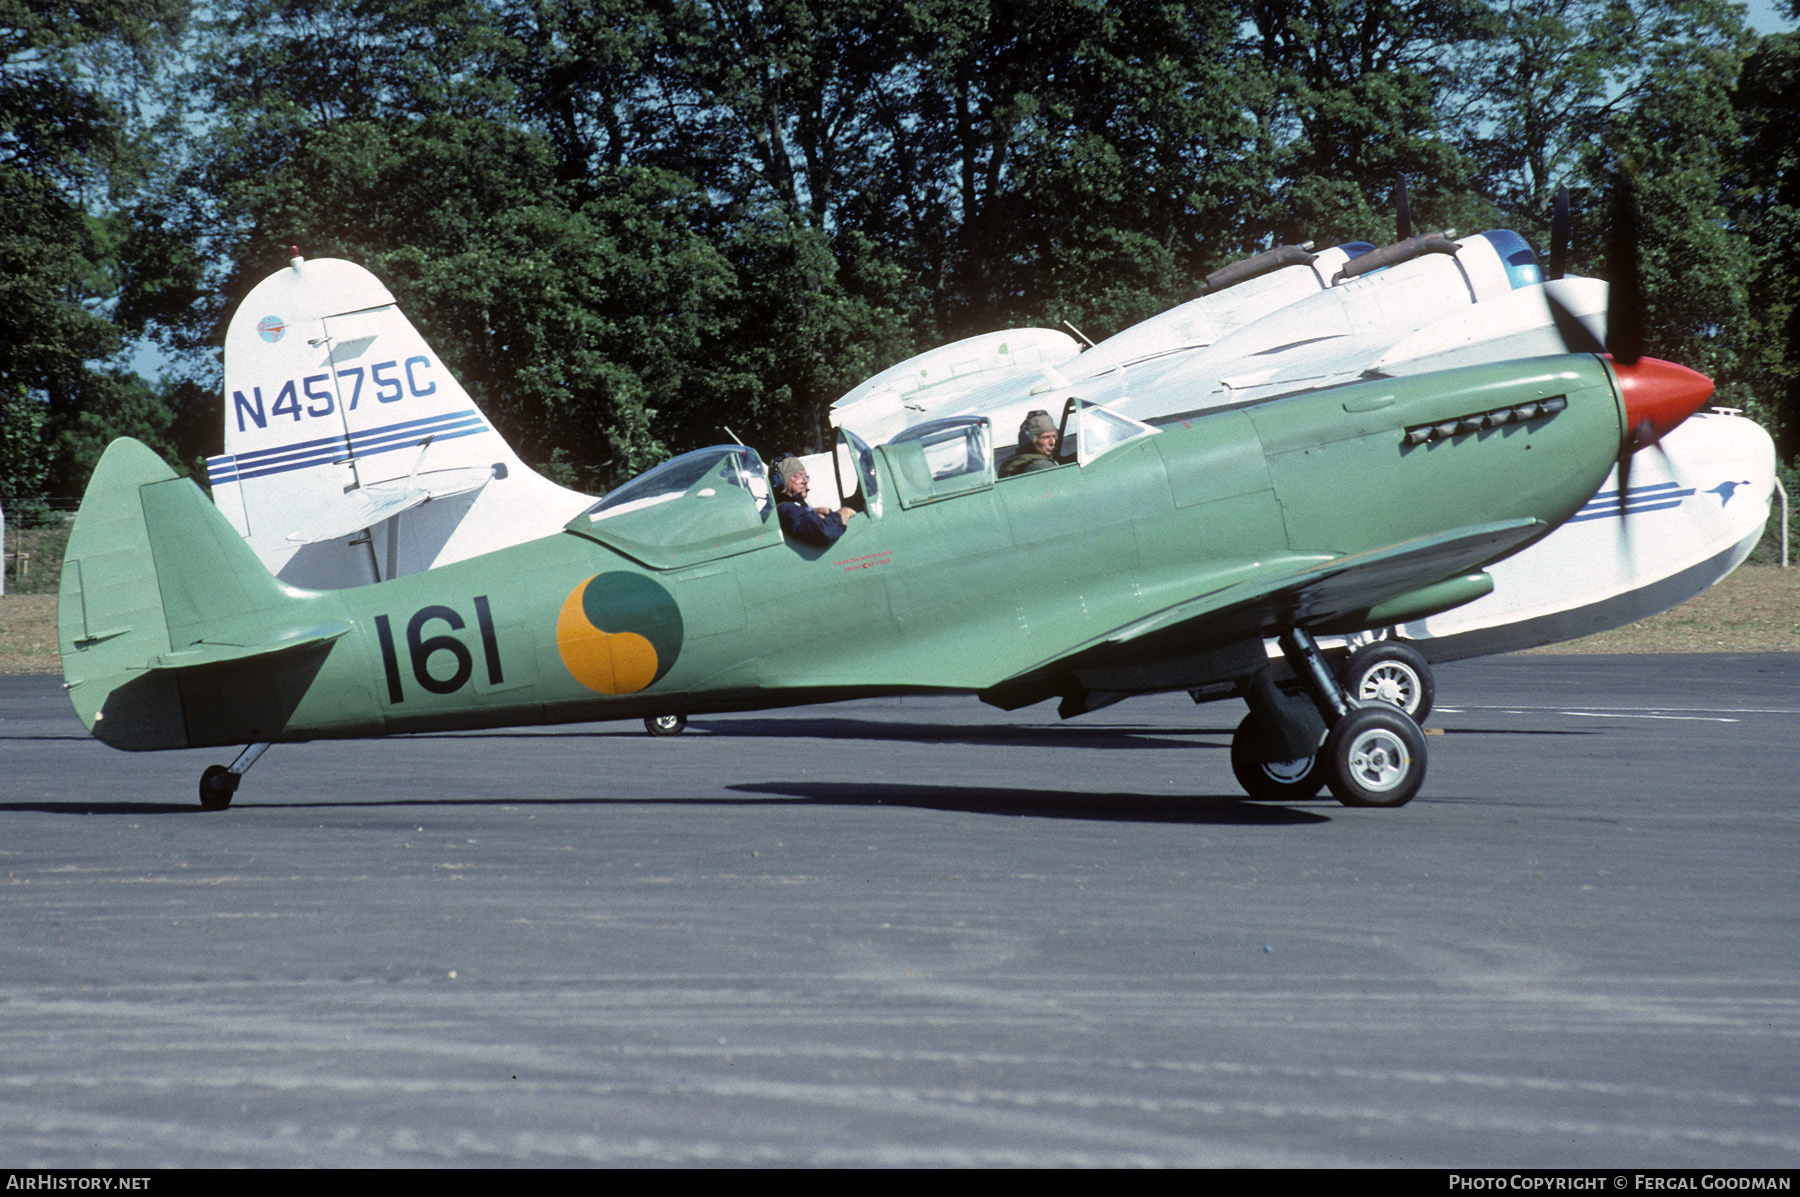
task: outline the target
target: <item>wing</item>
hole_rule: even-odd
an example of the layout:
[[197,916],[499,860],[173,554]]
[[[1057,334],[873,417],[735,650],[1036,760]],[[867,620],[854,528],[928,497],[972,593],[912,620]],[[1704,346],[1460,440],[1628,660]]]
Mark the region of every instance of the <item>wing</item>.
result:
[[[982,693],[983,700],[1010,710],[1073,689],[1144,690],[1178,688],[1245,672],[1263,660],[1262,639],[1293,626],[1339,631],[1394,620],[1385,612],[1403,612],[1414,602],[1430,607],[1432,594],[1444,596],[1439,611],[1486,593],[1480,582],[1444,588],[1443,584],[1513,552],[1546,531],[1547,525],[1535,519],[1517,519],[1467,527],[1327,560],[1299,558],[1275,562],[1273,567],[1162,609],[1037,664]],[[1193,676],[1194,670],[1216,673],[1214,677]]]

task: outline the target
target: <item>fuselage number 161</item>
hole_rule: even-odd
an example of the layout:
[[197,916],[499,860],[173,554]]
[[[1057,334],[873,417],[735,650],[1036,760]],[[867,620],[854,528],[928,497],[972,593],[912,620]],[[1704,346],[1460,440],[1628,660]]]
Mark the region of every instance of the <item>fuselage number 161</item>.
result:
[[[459,632],[466,626],[463,617],[452,607],[430,604],[413,614],[405,628],[406,651],[412,675],[418,686],[433,694],[449,695],[463,688],[473,676],[474,660],[469,647],[461,638],[444,632],[426,636],[427,626],[437,621],[448,625],[450,632]],[[503,670],[488,599],[484,594],[472,599],[482,647],[487,681],[490,686],[503,683]],[[388,615],[374,616],[385,672],[389,702],[397,704],[406,700],[396,643]],[[445,653],[453,664],[448,676],[436,676],[430,667],[435,655],[441,668]]]

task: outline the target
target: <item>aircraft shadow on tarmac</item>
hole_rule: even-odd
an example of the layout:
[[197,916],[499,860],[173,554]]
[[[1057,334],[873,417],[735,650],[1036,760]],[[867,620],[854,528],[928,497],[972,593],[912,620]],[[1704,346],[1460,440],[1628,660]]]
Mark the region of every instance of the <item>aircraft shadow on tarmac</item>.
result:
[[204,813],[196,803],[152,802],[148,801],[138,802],[58,802],[45,800],[0,803],[0,813],[26,813],[72,815],[139,815]]
[[[900,723],[850,718],[813,719],[791,718],[732,718],[691,722],[683,737],[856,740],[929,744],[962,744],[989,747],[1040,747],[1113,749],[1226,749],[1229,744],[1195,742],[1194,737],[1218,737],[1228,741],[1235,731],[1233,727],[1153,727],[1147,726]],[[642,728],[635,724],[593,731],[592,726],[404,735],[407,740],[535,737],[644,739]],[[1461,727],[1449,731],[1450,735],[1541,736],[1588,736],[1604,734],[1601,729],[1534,727],[1521,728]]]
[[927,744],[960,743],[984,746],[1067,747],[1114,749],[1225,747],[1221,745],[1197,745],[1181,738],[1202,735],[1230,737],[1234,728],[1143,727],[1056,725],[907,723],[849,718],[804,719],[743,718],[691,724],[689,731],[699,730],[708,735],[768,738],[794,737],[918,742]]
[[[628,797],[522,798],[516,796],[479,798],[301,801],[254,801],[243,804],[243,810],[291,811],[329,809],[503,807],[587,807],[602,808],[664,806],[672,808],[786,806],[890,806],[1015,817],[1192,824],[1290,825],[1329,822],[1327,816],[1286,805],[1261,804],[1233,795],[1153,795],[1138,793],[1055,793],[1038,790],[959,786],[900,785],[883,783],[771,782],[730,786],[745,798],[632,798]],[[208,814],[196,804],[160,802],[70,802],[33,801],[0,803],[0,812],[72,815],[109,815]]]
[[1046,792],[1041,790],[986,787],[911,785],[876,782],[789,782],[733,785],[728,788],[743,793],[784,795],[827,805],[856,806],[900,806],[931,810],[1021,817],[1127,822],[1284,825],[1330,822],[1326,815],[1285,805],[1256,803],[1235,795]]
[[[733,718],[690,723],[684,736],[786,739],[796,738],[912,742],[927,744],[959,743],[989,747],[1077,747],[1107,749],[1182,748],[1226,748],[1223,744],[1195,744],[1185,737],[1210,736],[1230,738],[1233,727],[1149,727],[989,724],[898,723],[850,718],[811,719],[789,718]],[[635,724],[598,731],[590,729],[512,729],[478,732],[426,733],[404,737],[410,739],[516,738],[523,736],[611,738],[644,738],[642,727]]]

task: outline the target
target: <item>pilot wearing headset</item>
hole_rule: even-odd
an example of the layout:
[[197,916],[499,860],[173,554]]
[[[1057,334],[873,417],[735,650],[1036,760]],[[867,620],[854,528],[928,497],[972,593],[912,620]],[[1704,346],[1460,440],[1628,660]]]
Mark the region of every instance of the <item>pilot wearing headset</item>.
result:
[[1036,410],[1028,414],[1019,429],[1019,452],[1003,464],[1000,470],[1000,477],[1009,477],[1028,472],[1053,468],[1057,465],[1056,457],[1059,437],[1057,427],[1046,411]]
[[836,509],[810,506],[806,501],[810,485],[808,475],[800,458],[790,453],[776,459],[772,468],[771,482],[777,494],[778,512],[784,534],[802,543],[824,548],[845,533],[847,522],[854,512],[849,506]]

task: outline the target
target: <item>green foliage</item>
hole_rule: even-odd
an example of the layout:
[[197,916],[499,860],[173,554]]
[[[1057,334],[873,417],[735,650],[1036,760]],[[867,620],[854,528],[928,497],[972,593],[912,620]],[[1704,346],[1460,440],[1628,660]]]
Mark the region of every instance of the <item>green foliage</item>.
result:
[[[59,591],[63,560],[73,522],[68,513],[54,511],[40,503],[15,508],[9,505],[6,510],[6,552],[15,558],[4,565],[7,571],[6,592],[8,596],[33,595],[56,595]],[[43,649],[55,660],[54,637],[52,633]]]
[[[1097,339],[1188,297],[1201,274],[1277,241],[1391,240],[1395,176],[1408,178],[1416,229],[1514,227],[1541,245],[1556,185],[1576,193],[1578,271],[1602,267],[1610,180],[1628,173],[1640,192],[1652,350],[1714,372],[1724,398],[1800,435],[1800,374],[1791,247],[1797,243],[1794,34],[1752,41],[1727,0],[1252,0],[1236,5],[1127,0],[250,0],[206,7],[171,82],[163,69],[189,24],[183,0],[0,0],[0,387],[41,403],[42,486],[72,488],[109,434],[130,429],[185,461],[218,448],[218,348],[236,303],[289,253],[350,258],[379,276],[521,453],[577,485],[600,489],[676,451],[738,435],[767,450],[821,448],[830,401],[895,360],[966,334],[1068,321]],[[117,362],[126,338],[153,337],[179,369],[155,386],[125,376]]]
[[1731,105],[1731,90],[1746,41],[1737,7],[1704,0],[1675,0],[1641,10],[1633,38],[1651,48],[1644,56],[1641,93],[1630,107],[1607,116],[1602,143],[1588,147],[1590,176],[1598,178],[1615,171],[1631,179],[1637,192],[1641,221],[1641,267],[1646,298],[1646,348],[1654,355],[1684,362],[1714,377],[1728,396],[1738,382],[1742,345],[1736,333],[1744,324],[1749,257],[1744,242],[1726,227],[1724,183],[1730,165],[1727,152],[1739,139],[1737,119]]
[[0,161],[0,388],[22,387],[49,397],[54,412],[71,409],[88,378],[88,361],[116,354],[123,343],[118,328],[89,306],[91,294],[84,286],[98,253],[93,224],[50,178]]
[[60,492],[83,485],[109,443],[121,436],[132,437],[150,446],[179,472],[185,473],[181,431],[183,399],[192,397],[177,381],[169,380],[153,383],[123,370],[95,374],[79,409],[57,425],[50,446],[53,476],[67,483],[55,488]]
[[[1790,568],[1800,563],[1800,511],[1793,510],[1793,504],[1800,499],[1800,457],[1789,461],[1776,461],[1776,473],[1789,498],[1787,558]],[[1747,559],[1754,563],[1780,565],[1783,557],[1782,542],[1783,515],[1781,492],[1773,496],[1770,515],[1763,535]]]
[[1405,175],[1414,183],[1414,221],[1416,230],[1454,225],[1450,210],[1461,207],[1474,172],[1447,121],[1463,88],[1462,68],[1489,29],[1485,7],[1477,0],[1418,0],[1400,4],[1360,0],[1267,0],[1250,5],[1246,58],[1265,72],[1270,85],[1256,115],[1271,144],[1269,171],[1279,183],[1256,215],[1277,241],[1315,240],[1322,245],[1355,239],[1381,244],[1394,239],[1394,216],[1390,201],[1396,176]]
[[[0,395],[7,396],[7,466],[0,487],[78,489],[85,479],[52,458],[59,440],[109,401],[117,387],[117,369],[105,363],[124,347],[124,332],[112,313],[120,295],[119,264],[130,234],[124,210],[151,169],[156,148],[138,111],[140,95],[185,28],[188,5],[182,0],[0,0]],[[35,460],[20,460],[35,443]]]
[[1795,247],[1800,245],[1800,124],[1793,116],[1800,108],[1800,34],[1780,34],[1763,37],[1744,65],[1734,97],[1744,136],[1736,156],[1739,183],[1735,213],[1754,263],[1747,281],[1749,300],[1744,332],[1747,347],[1745,369],[1786,454],[1800,452],[1800,286],[1793,265]]
[[42,495],[49,476],[48,448],[44,436],[47,412],[43,403],[32,397],[21,385],[0,386],[0,500],[10,508],[16,503],[35,499]]

